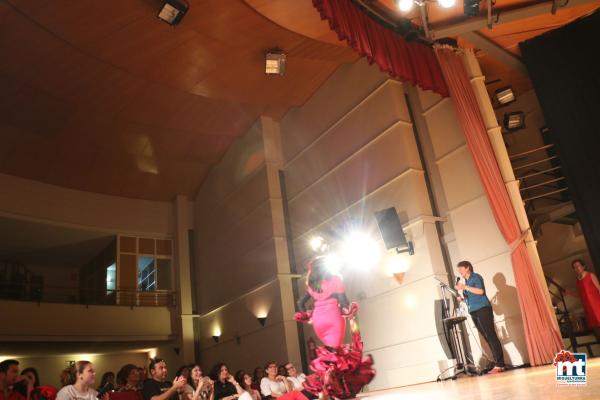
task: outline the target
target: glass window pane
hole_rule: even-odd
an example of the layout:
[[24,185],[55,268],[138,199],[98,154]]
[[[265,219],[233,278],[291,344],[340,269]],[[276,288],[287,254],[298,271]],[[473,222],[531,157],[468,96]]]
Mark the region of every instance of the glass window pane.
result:
[[154,257],[148,256],[138,256],[138,290],[145,291],[155,291],[155,266]]
[[171,283],[171,259],[157,259],[157,281],[158,289],[163,290],[172,290]]
[[106,272],[106,284],[107,294],[113,293],[111,292],[116,289],[116,264],[114,263],[107,267]]

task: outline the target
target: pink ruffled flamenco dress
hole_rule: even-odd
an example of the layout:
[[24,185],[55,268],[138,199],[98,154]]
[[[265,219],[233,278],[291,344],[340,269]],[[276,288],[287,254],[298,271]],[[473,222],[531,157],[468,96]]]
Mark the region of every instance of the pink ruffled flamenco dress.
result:
[[[350,304],[346,298],[344,285],[340,277],[331,275],[321,280],[318,291],[307,285],[307,294],[299,302],[299,307],[302,311],[296,313],[295,318],[298,322],[311,323],[316,334],[324,345],[316,350],[317,357],[309,364],[313,374],[309,375],[304,385],[304,390],[316,396],[321,394],[340,399],[354,398],[364,385],[368,384],[374,377],[373,360],[371,356],[363,357],[363,344],[358,326],[355,322],[358,305],[354,303]],[[346,318],[350,321],[352,340],[350,344],[342,344],[345,334]],[[313,310],[304,311],[304,303],[311,298],[315,301]],[[312,271],[312,262],[309,266],[309,278]]]

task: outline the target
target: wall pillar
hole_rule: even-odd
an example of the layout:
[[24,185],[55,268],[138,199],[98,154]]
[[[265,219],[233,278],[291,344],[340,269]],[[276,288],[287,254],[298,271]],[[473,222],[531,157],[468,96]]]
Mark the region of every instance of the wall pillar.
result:
[[187,198],[182,195],[178,195],[175,200],[175,220],[176,224],[175,229],[175,263],[174,267],[177,292],[177,308],[181,319],[179,343],[179,358],[185,364],[189,364],[195,361],[196,357],[194,347],[194,331],[193,326],[194,322],[190,268],[189,237],[188,232],[192,225],[192,206]]

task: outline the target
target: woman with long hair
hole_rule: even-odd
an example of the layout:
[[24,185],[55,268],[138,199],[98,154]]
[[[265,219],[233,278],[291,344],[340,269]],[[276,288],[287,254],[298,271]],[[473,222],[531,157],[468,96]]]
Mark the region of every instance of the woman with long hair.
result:
[[[74,366],[71,367],[71,377],[75,378],[74,383],[64,386],[57,394],[56,400],[96,400],[98,393],[93,387],[95,380],[96,373],[93,364],[89,361],[77,361]],[[105,393],[102,400],[108,400],[108,393]]]
[[222,363],[216,363],[211,370],[210,377],[214,382],[214,400],[233,400],[238,398],[245,392],[240,385],[230,373],[226,364]]
[[105,372],[102,376],[100,384],[97,391],[101,391],[110,386],[115,387],[115,375],[114,373],[109,371],[110,372]]
[[587,271],[586,265],[584,263],[581,259],[576,259],[572,261],[572,267],[577,276],[577,281],[576,283],[579,296],[585,312],[586,322],[588,328],[592,329],[596,337],[600,340],[600,284],[598,278],[594,273]]
[[187,366],[189,373],[187,383],[184,387],[180,397],[183,400],[213,400],[214,396],[213,383],[211,379],[203,376],[202,370],[200,366],[196,364]]
[[235,375],[236,381],[238,381],[243,390],[248,393],[252,400],[261,400],[261,396],[258,390],[252,388],[253,379],[249,374],[243,371],[238,371]]

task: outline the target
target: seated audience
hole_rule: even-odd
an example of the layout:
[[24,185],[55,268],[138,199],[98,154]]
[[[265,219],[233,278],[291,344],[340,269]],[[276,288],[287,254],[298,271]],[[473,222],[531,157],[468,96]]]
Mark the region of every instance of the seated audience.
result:
[[232,400],[238,398],[245,392],[239,384],[229,372],[226,364],[222,363],[217,363],[211,370],[210,376],[214,383],[214,400]]
[[75,383],[75,377],[73,376],[71,368],[66,368],[60,372],[59,379],[61,384],[61,388],[71,384]]
[[149,370],[151,378],[144,381],[142,391],[144,400],[179,400],[178,391],[182,389],[186,382],[185,378],[180,376],[174,379],[173,383],[166,381],[167,373],[167,369],[166,362],[160,358],[155,358],[150,361]]
[[262,379],[260,384],[261,394],[264,397],[273,398],[277,398],[285,394],[291,390],[291,384],[285,377],[278,374],[278,365],[274,362],[270,362],[266,365],[265,369],[267,376]]
[[[28,381],[24,375],[19,375],[19,362],[16,360],[9,359],[0,362],[0,400],[23,400],[28,399],[33,387],[33,381]],[[26,395],[21,394],[19,391],[13,390],[14,385],[22,381],[27,382]]]
[[238,381],[243,390],[249,395],[252,400],[261,400],[261,396],[258,390],[252,388],[252,377],[247,373],[243,371],[238,371],[235,376],[237,382]]
[[109,371],[110,372],[105,372],[102,376],[100,384],[97,389],[99,392],[104,391],[110,391],[114,390],[115,384],[115,375],[114,373]]
[[304,372],[299,374],[296,368],[293,363],[289,362],[285,364],[285,368],[287,372],[286,376],[288,380],[291,384],[293,390],[299,390],[299,391],[303,390],[303,384],[306,379]]
[[[65,386],[57,393],[56,400],[96,400],[98,393],[93,387],[96,373],[93,364],[88,361],[78,361],[71,369],[71,376],[75,378],[75,382]],[[102,400],[108,400],[108,393],[106,393]]]
[[32,386],[32,390],[40,386],[39,376],[35,368],[27,368],[22,371],[20,375],[26,378],[17,383],[13,386],[13,390],[17,391],[23,395],[24,397],[28,397],[28,391],[29,383],[33,382]]
[[116,376],[116,381],[117,385],[116,390],[119,391],[137,391],[141,389],[141,382],[140,378],[139,368],[132,364],[126,364],[119,370]]
[[201,366],[193,364],[187,367],[190,372],[187,383],[184,387],[182,393],[181,400],[212,400],[214,397],[214,390],[213,392],[214,385],[212,380],[207,377],[203,377]]
[[253,376],[253,381],[252,385],[253,389],[258,390],[260,393],[260,384],[263,377],[264,379],[264,369],[261,367],[257,367],[254,369]]

